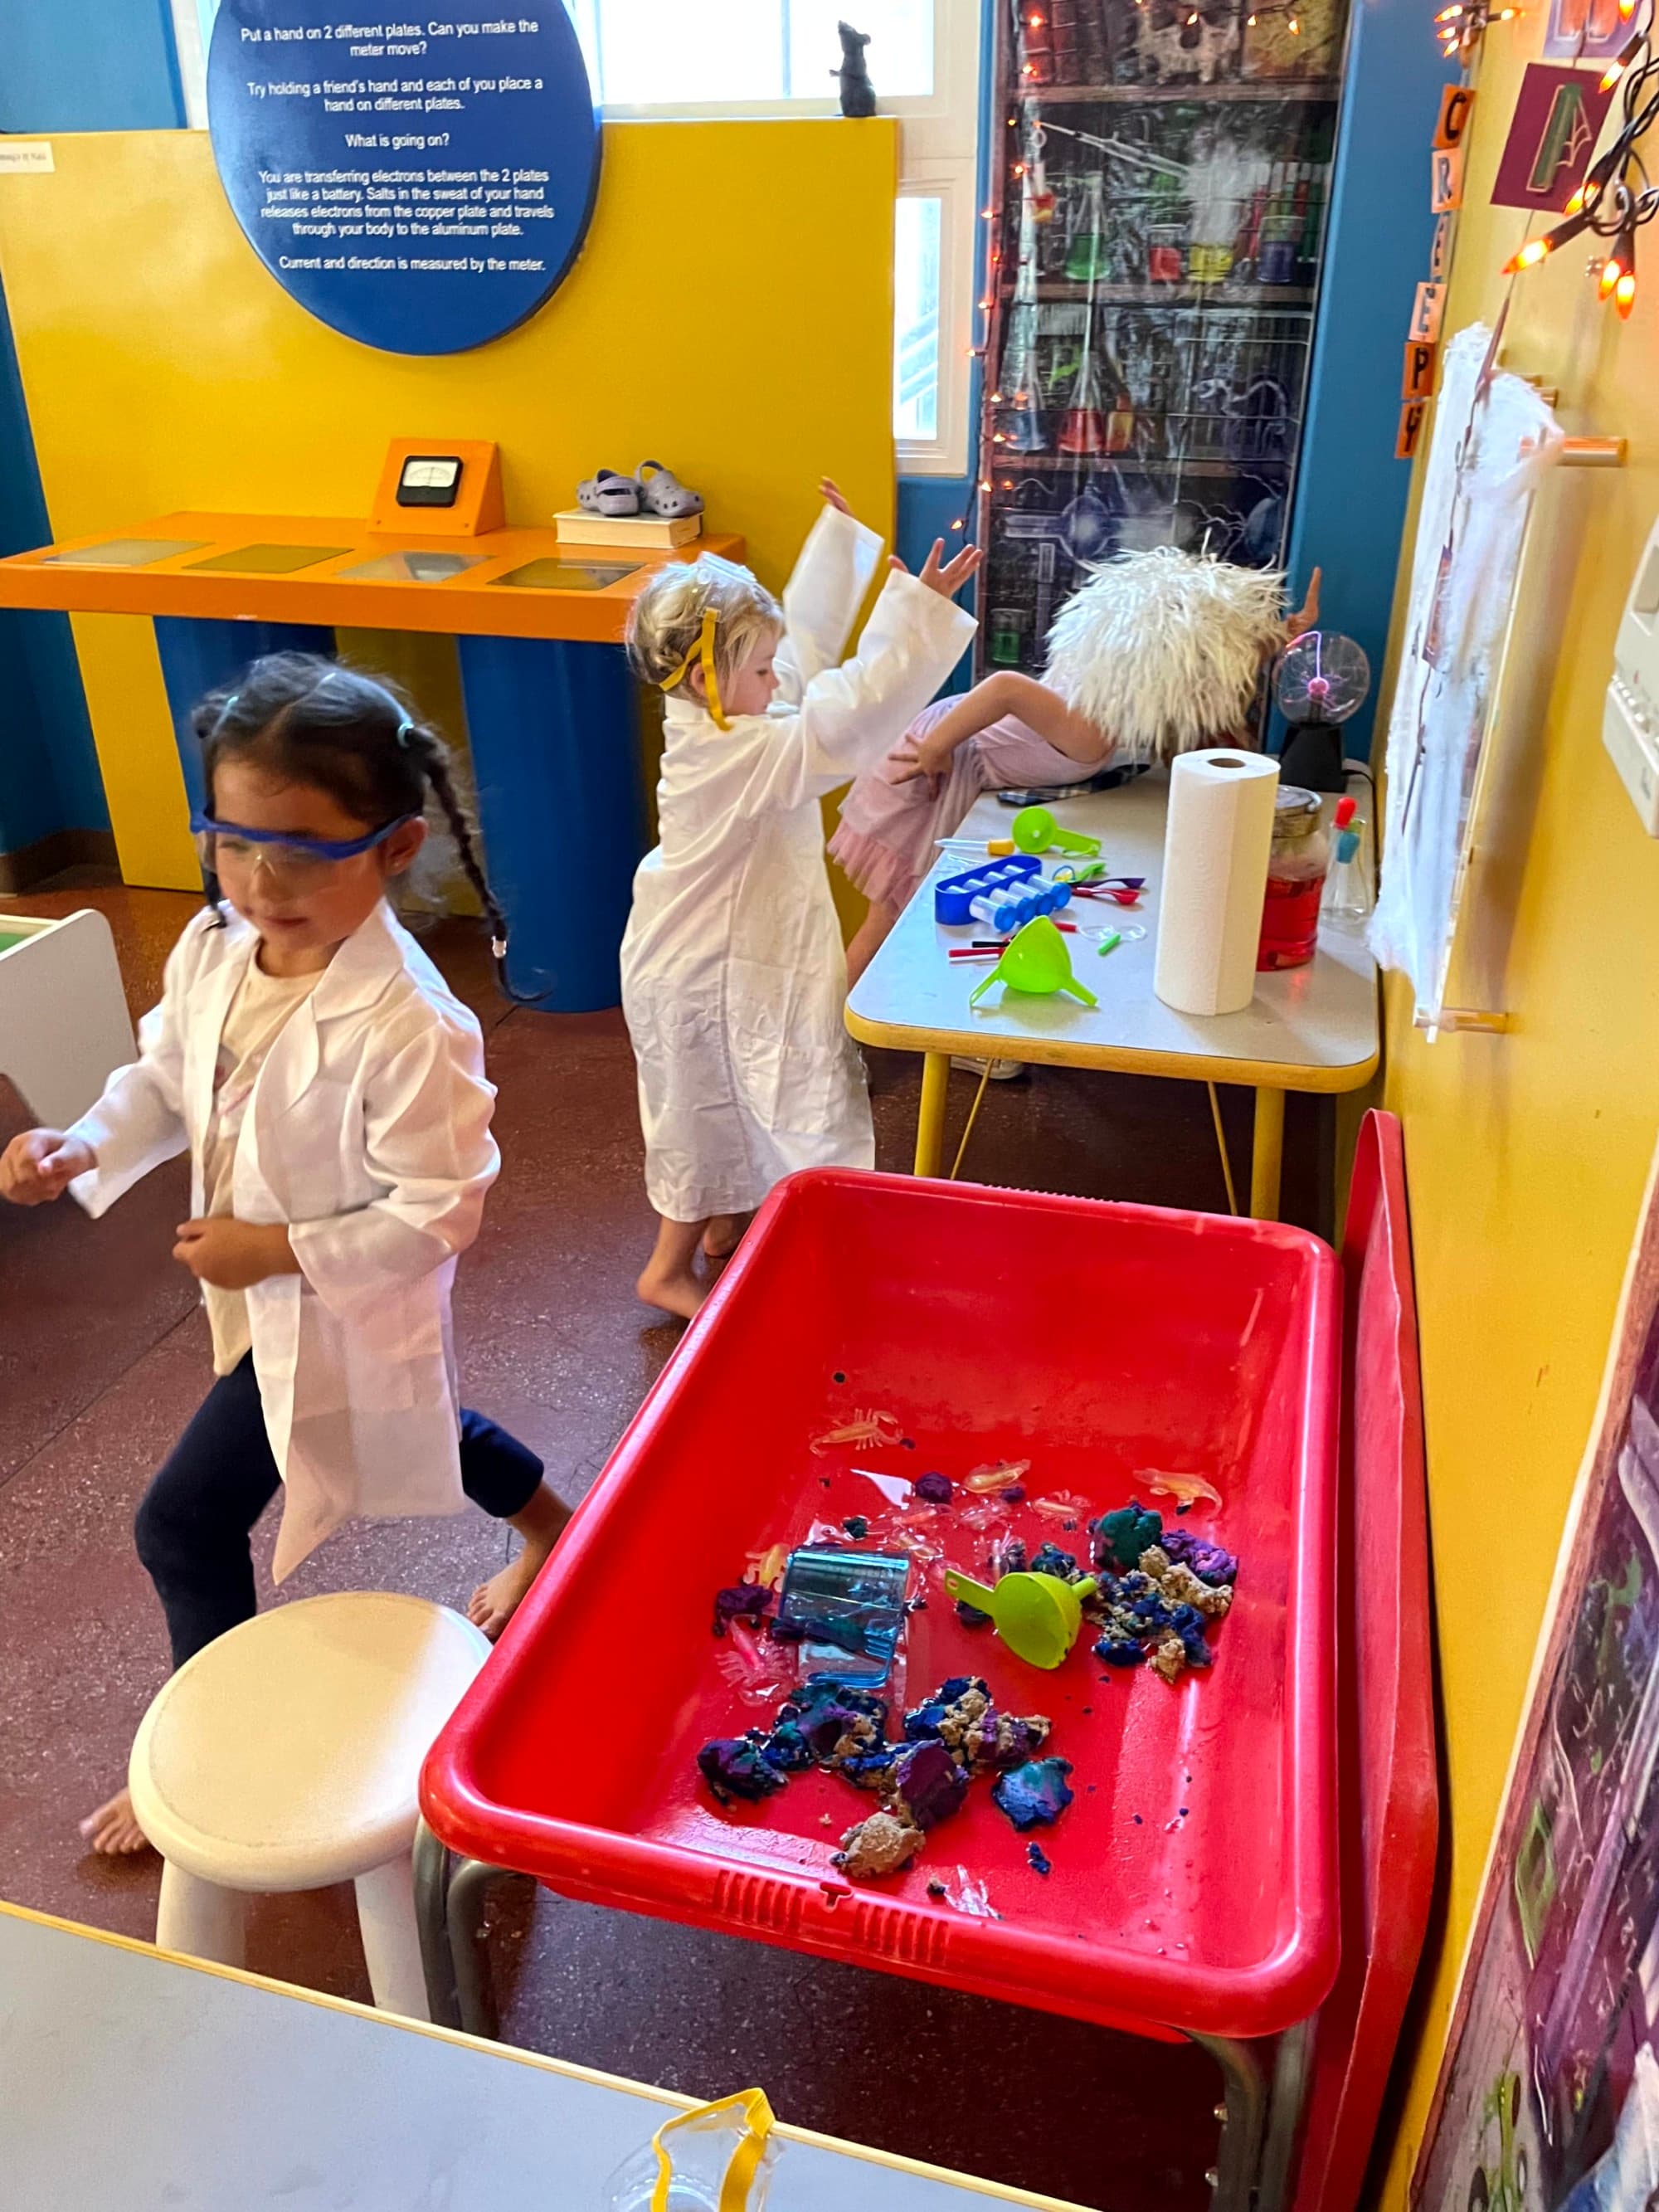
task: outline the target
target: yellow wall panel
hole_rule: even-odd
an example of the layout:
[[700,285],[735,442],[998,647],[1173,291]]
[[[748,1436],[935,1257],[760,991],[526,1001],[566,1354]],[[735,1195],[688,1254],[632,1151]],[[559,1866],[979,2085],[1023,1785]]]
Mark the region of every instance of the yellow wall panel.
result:
[[1498,271],[1524,236],[1526,216],[1486,204],[1525,61],[1535,58],[1544,15],[1530,14],[1489,35],[1483,60],[1445,334],[1495,317],[1510,293],[1504,364],[1559,390],[1559,413],[1570,431],[1627,436],[1627,468],[1577,473],[1558,488],[1556,526],[1583,531],[1577,554],[1557,560],[1558,586],[1526,616],[1549,627],[1553,668],[1531,835],[1509,911],[1474,916],[1476,929],[1512,927],[1504,1035],[1424,1037],[1412,1028],[1409,993],[1394,978],[1388,988],[1387,1103],[1403,1116],[1420,1310],[1438,1636],[1444,1700],[1450,1871],[1449,1918],[1382,2201],[1401,2207],[1425,2117],[1570,1495],[1589,1425],[1659,1117],[1659,844],[1647,838],[1600,742],[1602,698],[1624,596],[1659,503],[1659,429],[1652,366],[1659,343],[1659,266],[1626,325],[1597,305],[1583,239],[1512,285]]
[[[6,178],[0,190],[0,262],[54,535],[62,538],[140,520],[173,508],[358,515],[367,513],[386,443],[395,434],[492,438],[501,446],[508,520],[544,522],[595,469],[659,459],[706,495],[712,521],[745,534],[757,573],[779,587],[817,508],[817,476],[836,475],[860,514],[890,535],[895,494],[890,420],[892,212],[896,176],[896,125],[820,119],[803,122],[608,125],[597,212],[580,263],[541,313],[498,342],[466,354],[427,360],[376,353],[334,333],[295,307],[257,260],[229,214],[202,132],[76,135],[54,141],[55,173]],[[125,873],[130,881],[194,884],[180,833],[180,788],[154,652],[139,650],[143,625],[101,617],[76,629]]]

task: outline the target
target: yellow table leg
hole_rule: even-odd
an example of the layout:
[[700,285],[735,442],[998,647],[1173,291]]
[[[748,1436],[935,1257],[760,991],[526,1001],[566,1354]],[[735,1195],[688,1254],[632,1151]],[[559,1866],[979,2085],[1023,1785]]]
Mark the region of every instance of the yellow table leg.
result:
[[1279,1214],[1285,1094],[1279,1089],[1260,1087],[1255,1090],[1250,1201],[1250,1215],[1261,1219],[1276,1219]]
[[950,1062],[949,1054],[931,1053],[925,1054],[916,1137],[914,1172],[918,1176],[936,1176],[941,1167]]

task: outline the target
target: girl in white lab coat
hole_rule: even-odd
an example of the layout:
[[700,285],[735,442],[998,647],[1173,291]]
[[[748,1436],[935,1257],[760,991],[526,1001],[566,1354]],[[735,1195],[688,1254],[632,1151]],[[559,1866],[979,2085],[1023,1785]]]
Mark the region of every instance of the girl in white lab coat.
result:
[[[523,1533],[520,1557],[473,1594],[470,1617],[493,1636],[506,1624],[568,1517],[528,1448],[458,1402],[449,1305],[457,1256],[477,1236],[485,1194],[499,1169],[478,1024],[393,917],[383,894],[423,844],[428,795],[445,816],[499,945],[504,932],[450,779],[446,748],[385,685],[319,657],[289,653],[255,662],[236,691],[204,701],[195,722],[204,745],[205,813],[195,823],[207,872],[208,902],[169,956],[161,1003],[141,1024],[139,1060],[112,1075],[95,1106],[70,1130],[26,1132],[0,1156],[0,1195],[25,1205],[56,1199],[66,1188],[96,1218],[155,1165],[189,1150],[192,1218],[179,1228],[174,1256],[203,1285],[217,1379],[137,1509],[136,1539],[166,1613],[175,1666],[257,1610],[249,1534],[281,1483],[285,1498],[273,1569],[279,1581],[347,1517],[458,1511],[466,1494]],[[82,1825],[98,1851],[135,1850],[143,1844],[125,1792]]]
[[945,564],[939,543],[916,578],[895,561],[852,660],[838,665],[881,551],[878,536],[853,520],[838,490],[825,480],[825,502],[780,605],[748,571],[709,556],[664,569],[641,590],[632,611],[629,644],[637,672],[666,694],[657,847],[639,867],[622,957],[623,1008],[636,1056],[648,1196],[659,1220],[656,1246],[637,1285],[644,1302],[690,1318],[707,1292],[694,1267],[699,1244],[713,1257],[730,1249],[750,1213],[782,1176],[811,1166],[872,1167],[873,1132],[861,1068],[842,1023],[846,966],[825,866],[819,798],[883,757],[959,659],[975,624],[951,599],[980,564],[972,548]]

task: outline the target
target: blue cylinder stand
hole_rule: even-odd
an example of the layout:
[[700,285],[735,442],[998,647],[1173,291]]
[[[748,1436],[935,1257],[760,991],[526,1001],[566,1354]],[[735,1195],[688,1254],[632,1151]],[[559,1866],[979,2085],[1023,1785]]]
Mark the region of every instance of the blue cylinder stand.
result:
[[633,872],[644,847],[644,809],[635,693],[623,649],[609,645],[462,635],[458,650],[488,873],[508,924],[507,979],[514,990],[551,1012],[588,1012],[615,1006],[620,1000],[619,948],[631,901]]
[[233,684],[253,660],[276,651],[298,651],[332,656],[337,647],[333,629],[313,625],[157,616],[153,625],[187,793],[192,811],[201,811],[204,797],[199,750],[190,720],[195,705],[208,692]]

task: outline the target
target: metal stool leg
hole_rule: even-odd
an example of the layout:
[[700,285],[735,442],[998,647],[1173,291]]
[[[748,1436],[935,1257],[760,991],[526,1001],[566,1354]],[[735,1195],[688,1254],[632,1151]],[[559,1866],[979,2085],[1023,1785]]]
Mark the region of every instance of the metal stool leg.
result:
[[495,2013],[487,1962],[478,1936],[486,1891],[495,1881],[510,1875],[512,1870],[451,1854],[422,1820],[418,1823],[413,1853],[416,1913],[432,2020],[489,2039],[495,2033]]
[[1266,2136],[1263,2145],[1257,2203],[1258,2212],[1282,2212],[1291,2196],[1293,2159],[1307,2096],[1316,2022],[1310,2018],[1280,2034],[1275,2054]]
[[431,2021],[453,2029],[462,2025],[448,1929],[447,1899],[452,1863],[451,1855],[422,1820],[418,1820],[412,1851],[416,1917]]
[[1209,2176],[1212,2189],[1211,2212],[1249,2212],[1260,2166],[1267,2098],[1265,2076],[1255,2046],[1246,2041],[1192,2033],[1190,2039],[1212,2055],[1223,2074],[1226,2091],[1218,2163]]

